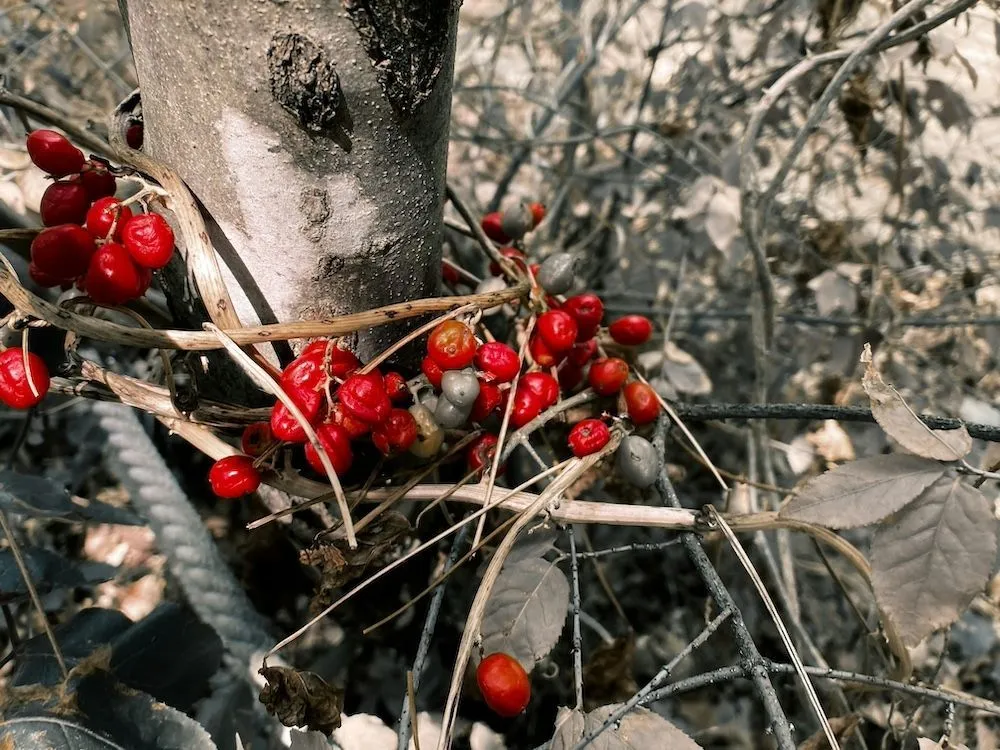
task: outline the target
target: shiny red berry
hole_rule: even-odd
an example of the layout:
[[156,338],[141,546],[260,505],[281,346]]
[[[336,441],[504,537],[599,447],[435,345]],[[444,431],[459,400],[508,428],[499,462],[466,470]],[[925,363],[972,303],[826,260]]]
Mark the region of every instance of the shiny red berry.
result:
[[[349,434],[342,426],[327,421],[316,428],[316,433],[318,440],[325,450],[337,475],[341,476],[349,470],[353,462],[353,453]],[[326,474],[325,469],[318,453],[310,442],[305,448],[305,456],[311,468],[319,474]]]
[[405,378],[398,372],[390,371],[384,377],[384,386],[387,394],[390,400],[393,404],[406,403],[410,400],[411,394],[408,388]]
[[554,367],[565,358],[565,353],[556,353],[551,350],[540,336],[536,333],[529,342],[529,352],[534,362],[540,366],[546,368]]
[[518,388],[524,388],[533,392],[539,399],[542,409],[546,409],[555,404],[559,398],[559,385],[555,379],[549,374],[542,372],[533,372],[524,375],[519,381]]
[[168,223],[159,214],[149,213],[129,217],[122,224],[120,234],[122,243],[138,265],[152,269],[163,268],[169,261],[174,251],[174,234]]
[[494,712],[503,717],[510,718],[517,716],[527,707],[531,696],[530,681],[526,672],[516,659],[505,653],[493,653],[483,659],[478,666],[476,673],[477,683],[486,703]]
[[302,350],[297,359],[308,359],[317,363],[321,366],[325,366],[325,375],[331,378],[343,379],[361,367],[361,362],[353,352],[341,346],[339,342],[332,342],[324,337],[311,342]]
[[259,422],[251,424],[244,428],[241,438],[241,451],[251,457],[257,457],[263,454],[274,440],[269,422]]
[[481,222],[481,226],[486,235],[493,241],[500,244],[505,244],[511,240],[503,231],[501,227],[502,221],[502,214],[499,212],[492,212],[483,216]]
[[408,450],[416,440],[418,431],[415,419],[407,409],[394,408],[387,419],[372,430],[372,440],[379,451],[386,455],[390,455],[404,452]]
[[121,204],[119,200],[113,197],[106,197],[96,200],[86,214],[86,228],[93,236],[99,239],[104,239],[112,235],[112,227],[114,227],[113,239],[120,241],[122,228],[126,221],[133,216],[130,208]]
[[546,214],[546,207],[543,203],[537,202],[528,203],[528,207],[531,213],[533,222],[533,228],[537,227],[544,219]]
[[31,243],[31,262],[42,274],[60,281],[72,281],[86,272],[96,249],[94,238],[82,227],[74,224],[67,224],[43,229]]
[[109,242],[100,247],[91,257],[84,281],[86,292],[94,302],[104,305],[115,306],[139,298],[144,294],[149,284],[148,273],[136,266],[128,252],[120,244]]
[[[527,270],[528,266],[526,257],[522,251],[512,247],[500,248],[500,254],[504,257],[514,262],[515,266],[523,270]],[[492,276],[500,276],[502,272],[499,264],[492,260],[488,268]]]
[[470,418],[476,422],[482,422],[499,407],[503,400],[503,394],[497,386],[482,379],[479,379],[479,392],[473,405],[470,414]]
[[[50,386],[50,379],[47,367],[42,359],[30,351],[26,356],[20,347],[12,347],[0,353],[0,401],[10,408],[19,409],[28,409],[39,403],[46,395]],[[31,383],[36,388],[37,395],[32,390]]]
[[125,137],[127,145],[134,150],[141,150],[143,145],[144,137],[144,132],[143,123],[131,123],[127,128]]
[[104,164],[93,160],[87,160],[80,174],[80,180],[91,202],[101,198],[113,196],[117,190],[116,180]]
[[466,324],[455,320],[447,320],[436,326],[429,336],[427,348],[428,354],[442,370],[460,369],[470,365],[475,357],[477,345],[473,332]]
[[604,313],[604,307],[602,301],[596,294],[589,293],[572,296],[559,307],[569,314],[576,320],[578,327],[577,341],[582,342],[594,337],[602,321]]
[[32,162],[43,171],[56,177],[60,177],[80,172],[83,167],[85,159],[83,152],[71,144],[66,137],[54,131],[42,129],[34,131],[28,135],[26,143],[29,156]]
[[253,464],[253,460],[249,456],[243,455],[231,455],[223,458],[215,462],[209,472],[209,480],[213,493],[220,497],[230,499],[234,499],[253,492],[258,488],[261,482],[260,474]]
[[551,352],[558,353],[564,353],[569,351],[577,340],[578,327],[575,319],[568,313],[562,310],[551,310],[540,315],[537,322],[537,331]]
[[[466,459],[469,470],[481,472],[488,466],[489,466],[495,457],[498,440],[497,436],[489,433],[484,433],[469,445],[466,451]],[[498,469],[498,474],[502,474],[505,466],[501,465]]]
[[510,423],[519,428],[531,421],[541,413],[542,409],[542,402],[538,395],[533,391],[519,385],[514,395],[514,402],[511,410]]
[[356,418],[346,411],[341,403],[335,402],[330,408],[328,420],[344,428],[352,440],[357,439],[369,433],[373,429],[371,425]]
[[634,423],[638,425],[650,423],[656,419],[660,411],[660,405],[653,387],[641,382],[635,381],[625,385],[623,394],[629,416]]
[[593,358],[597,351],[597,339],[591,338],[574,345],[567,355],[569,362],[578,367],[582,367]]
[[441,382],[443,375],[443,370],[432,357],[429,355],[421,361],[421,370],[433,388],[440,390],[441,386]]
[[[272,407],[270,422],[271,431],[275,438],[282,441],[297,443],[305,442],[307,438],[304,428],[292,412],[280,399]],[[325,397],[324,392],[309,386],[291,387],[283,384],[283,389],[299,409],[306,421],[313,425],[319,418]]]
[[596,393],[606,396],[618,392],[626,382],[629,371],[627,363],[619,358],[606,358],[596,361],[591,365],[588,376],[588,382]]
[[475,358],[475,366],[489,375],[495,382],[511,382],[520,370],[520,361],[517,353],[509,345],[495,341],[485,343],[477,350]]
[[644,344],[650,339],[653,329],[652,323],[647,317],[640,315],[627,315],[610,324],[609,333],[616,342],[623,345],[634,346]]
[[344,382],[338,391],[338,397],[347,413],[356,418],[370,424],[379,424],[389,416],[392,406],[384,386],[382,375],[376,371],[364,374],[353,373]]
[[84,186],[78,181],[58,181],[52,183],[46,188],[41,199],[39,210],[42,224],[47,227],[52,227],[63,224],[83,224],[91,201]]
[[590,418],[578,422],[570,431],[568,438],[569,446],[575,456],[581,457],[598,452],[606,446],[610,439],[610,430],[601,420]]
[[41,269],[33,263],[29,263],[29,275],[35,283],[42,287],[50,287],[65,286],[71,283],[67,280],[63,280],[52,275]]
[[318,351],[305,351],[297,357],[282,371],[280,381],[283,388],[289,392],[302,389],[317,391],[325,387],[328,376],[323,367],[323,353]]

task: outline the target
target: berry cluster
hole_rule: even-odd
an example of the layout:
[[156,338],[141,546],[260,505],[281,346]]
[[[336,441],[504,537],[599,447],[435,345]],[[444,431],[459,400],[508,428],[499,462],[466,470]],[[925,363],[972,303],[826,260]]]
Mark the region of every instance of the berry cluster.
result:
[[40,213],[44,228],[31,245],[30,275],[40,286],[69,288],[73,283],[99,305],[119,305],[142,296],[152,282],[152,271],[166,266],[174,251],[174,235],[166,221],[156,213],[133,213],[132,208],[114,197],[117,187],[116,178],[103,162],[85,159],[84,154],[59,133],[49,130],[35,130],[27,137],[27,149],[33,163],[55,179],[46,189],[41,200]]

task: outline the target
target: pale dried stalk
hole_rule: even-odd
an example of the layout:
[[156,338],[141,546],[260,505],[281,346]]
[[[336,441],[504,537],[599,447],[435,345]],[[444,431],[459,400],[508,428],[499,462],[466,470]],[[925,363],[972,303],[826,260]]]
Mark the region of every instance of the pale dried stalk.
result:
[[[529,283],[524,282],[506,289],[487,293],[423,299],[388,305],[359,313],[327,319],[223,329],[227,336],[241,346],[285,340],[348,335],[357,331],[427,314],[440,313],[461,305],[472,304],[486,309],[519,298],[529,291]],[[145,330],[81,315],[54,305],[23,288],[11,270],[0,268],[0,295],[5,297],[23,314],[33,316],[55,327],[92,339],[139,347],[205,351],[224,348],[218,339],[210,333],[177,329],[163,329]]]
[[205,323],[205,328],[218,336],[230,356],[258,386],[269,392],[280,400],[292,414],[303,429],[310,443],[318,455],[333,488],[337,501],[349,546],[352,550],[357,548],[357,542],[349,508],[339,478],[325,449],[312,426],[292,398],[288,396],[276,379],[265,369],[256,362],[212,323]]

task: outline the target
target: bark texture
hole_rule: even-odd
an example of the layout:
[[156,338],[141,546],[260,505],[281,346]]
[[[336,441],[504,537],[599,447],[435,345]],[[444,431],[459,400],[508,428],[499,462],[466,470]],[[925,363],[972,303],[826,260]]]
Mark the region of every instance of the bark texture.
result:
[[[455,0],[253,0],[235,3],[217,0],[134,0],[127,6],[128,26],[142,94],[145,150],[174,167],[203,203],[237,311],[245,323],[284,321],[346,313],[435,293],[439,285],[442,220],[457,7]],[[359,346],[364,356],[384,343],[384,337],[365,337]]]

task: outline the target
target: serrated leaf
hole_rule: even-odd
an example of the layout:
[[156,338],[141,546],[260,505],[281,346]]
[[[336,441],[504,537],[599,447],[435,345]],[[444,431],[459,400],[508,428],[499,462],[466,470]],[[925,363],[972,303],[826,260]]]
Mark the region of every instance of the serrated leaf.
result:
[[507,565],[511,565],[524,559],[533,558],[540,558],[554,548],[557,538],[557,534],[554,527],[551,523],[547,522],[535,526],[523,532],[519,537],[510,552],[505,563]]
[[873,417],[886,433],[908,451],[923,457],[947,461],[955,461],[966,455],[972,449],[972,440],[964,426],[954,430],[933,430],[927,427],[910,408],[900,394],[890,385],[885,383],[873,364],[870,346],[866,344],[861,360],[867,366],[861,383],[869,398]]
[[872,540],[871,555],[873,588],[877,603],[907,646],[914,646],[934,630],[953,623],[987,582],[996,558],[997,540],[997,524],[992,503],[977,488],[950,474],[939,479],[916,500],[878,528]]
[[558,640],[565,623],[569,601],[569,584],[563,572],[554,564],[536,557],[505,564],[487,603],[480,631],[483,637],[485,655],[500,651],[513,655],[529,673],[536,662],[547,655]]
[[[638,707],[626,714],[619,722],[609,727],[594,739],[588,747],[594,750],[649,750],[653,748],[668,748],[672,750],[701,750],[701,746],[670,722],[652,711]],[[614,704],[599,707],[586,714],[578,710],[560,709],[556,722],[557,729],[551,744],[551,750],[569,750],[577,745],[579,741],[597,731],[622,704]]]
[[845,464],[822,474],[806,483],[779,512],[779,517],[818,524],[833,529],[854,528],[878,522],[911,502],[945,473],[945,467],[938,462],[904,454],[895,454],[867,458]]
[[[42,548],[23,548],[22,553],[31,579],[40,593],[44,593],[61,588],[72,588],[107,581],[114,577],[117,571],[115,567],[102,563],[82,561],[72,561],[58,554]],[[0,550],[0,603],[6,603],[16,598],[27,594],[27,588],[11,550]]]
[[98,501],[72,497],[65,489],[44,478],[0,469],[0,508],[10,512],[33,517],[52,518],[75,522],[91,521],[95,522],[126,525],[143,525],[143,521],[131,512]]

